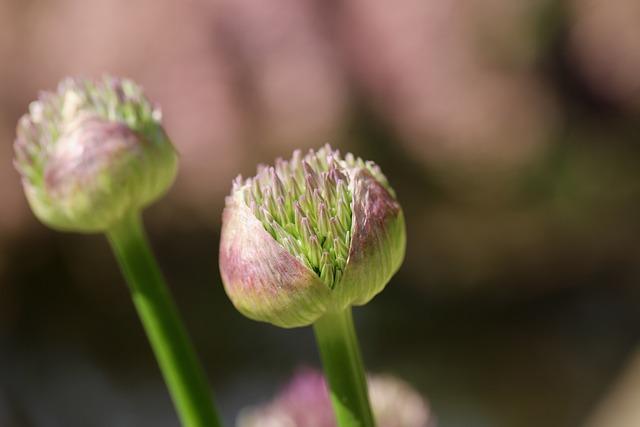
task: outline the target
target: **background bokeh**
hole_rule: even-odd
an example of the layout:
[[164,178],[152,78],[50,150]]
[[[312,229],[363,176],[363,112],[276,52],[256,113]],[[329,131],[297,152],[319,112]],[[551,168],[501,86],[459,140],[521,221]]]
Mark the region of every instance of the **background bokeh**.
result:
[[410,382],[428,398],[441,427],[632,427],[640,425],[640,358],[634,356],[640,333],[640,4],[637,0],[341,0],[190,0],[0,0],[0,245],[0,427],[176,426],[178,421],[114,260],[102,236],[55,233],[37,222],[29,210],[11,162],[15,123],[41,89],[52,89],[65,75],[98,77],[106,73],[134,78],[163,109],[167,130],[181,154],[180,176],[168,196],[145,212],[150,238],[217,393],[216,398],[230,426],[240,408],[268,400],[300,365],[318,366],[312,334],[309,328],[288,331],[247,320],[234,310],[222,290],[217,267],[217,248],[224,197],[237,173],[252,174],[257,163],[327,143],[381,164],[406,212],[409,240],[405,264],[383,293],[355,314],[366,363],[370,371],[392,373]]

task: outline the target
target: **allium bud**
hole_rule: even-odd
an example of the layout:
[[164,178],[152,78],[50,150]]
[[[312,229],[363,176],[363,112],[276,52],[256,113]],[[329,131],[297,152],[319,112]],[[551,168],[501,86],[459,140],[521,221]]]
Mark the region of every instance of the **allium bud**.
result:
[[[238,418],[237,427],[336,427],[335,417],[332,410],[329,394],[324,377],[318,372],[311,370],[304,370],[297,374],[281,393],[270,402],[260,406],[243,409]],[[388,375],[370,375],[368,381],[372,407],[377,427],[435,427],[435,420],[426,401],[410,385],[395,377]]]
[[65,79],[60,83],[56,92],[45,92],[29,106],[29,112],[20,119],[17,129],[15,165],[21,175],[25,193],[34,213],[41,221],[55,229],[85,232],[102,232],[127,214],[141,209],[156,199],[169,188],[175,177],[177,169],[177,154],[160,124],[161,114],[144,96],[140,87],[131,81],[107,77],[97,82],[75,79]]
[[226,198],[220,247],[220,269],[226,292],[238,310],[252,319],[269,322],[282,327],[293,327],[311,324],[328,310],[342,310],[351,305],[363,305],[384,288],[403,260],[406,240],[403,213],[394,193],[378,166],[348,154],[343,158],[328,146],[304,156],[297,150],[290,161],[277,160],[274,167],[259,166],[256,177],[245,179],[239,177],[234,181],[231,195]]

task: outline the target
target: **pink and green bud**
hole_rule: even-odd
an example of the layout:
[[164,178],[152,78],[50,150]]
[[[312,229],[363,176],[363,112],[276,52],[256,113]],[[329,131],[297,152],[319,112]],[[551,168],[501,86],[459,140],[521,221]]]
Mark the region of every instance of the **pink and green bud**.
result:
[[282,327],[308,326],[329,310],[341,310],[353,305],[365,304],[384,288],[403,260],[406,240],[403,213],[394,193],[378,166],[347,154],[344,158],[330,146],[304,156],[297,150],[289,161],[279,159],[273,167],[259,166],[256,177],[245,179],[239,177],[234,181],[231,195],[226,198],[220,247],[220,269],[226,292],[238,310],[252,319],[269,322]]
[[[328,388],[323,376],[318,371],[304,370],[295,376],[291,382],[270,402],[260,406],[244,409],[240,414],[236,423],[237,427],[336,427],[335,417],[332,410]],[[367,381],[374,415],[377,427],[435,427],[435,421],[428,404],[416,390],[400,379],[387,375],[370,375]]]
[[140,87],[129,80],[106,77],[98,82],[76,79],[65,79],[60,83],[56,92],[45,92],[29,106],[29,112],[19,120],[15,145],[15,165],[21,175],[25,193],[34,213],[41,221],[55,229],[85,232],[103,232],[127,214],[141,209],[155,200],[169,188],[175,177],[177,169],[177,154],[160,123],[162,113],[145,98]]

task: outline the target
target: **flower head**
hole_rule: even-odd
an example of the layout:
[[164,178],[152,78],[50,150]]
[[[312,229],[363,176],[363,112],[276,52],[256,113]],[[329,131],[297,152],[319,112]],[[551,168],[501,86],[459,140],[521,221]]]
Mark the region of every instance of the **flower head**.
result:
[[68,78],[60,83],[56,92],[45,92],[29,106],[29,112],[19,120],[15,145],[15,166],[20,173],[27,198],[36,216],[47,225],[57,229],[90,232],[104,231],[125,214],[143,208],[167,190],[173,181],[177,170],[177,154],[160,124],[161,114],[144,96],[140,87],[129,80],[106,77],[98,82]]
[[273,167],[259,166],[256,177],[245,179],[239,177],[234,181],[231,195],[226,200],[220,249],[220,269],[227,294],[238,309],[248,317],[286,327],[309,325],[328,310],[366,303],[383,288],[402,262],[405,246],[405,234],[403,214],[393,191],[378,166],[348,154],[343,158],[328,145],[304,156],[297,150],[289,161],[278,159]]
[[[238,417],[237,427],[335,427],[336,424],[326,383],[323,376],[315,370],[303,370],[297,374],[278,396],[268,403],[260,406],[244,409]],[[410,385],[399,379],[389,375],[370,375],[368,379],[369,389],[374,416],[379,427],[434,427],[434,420],[427,403]]]

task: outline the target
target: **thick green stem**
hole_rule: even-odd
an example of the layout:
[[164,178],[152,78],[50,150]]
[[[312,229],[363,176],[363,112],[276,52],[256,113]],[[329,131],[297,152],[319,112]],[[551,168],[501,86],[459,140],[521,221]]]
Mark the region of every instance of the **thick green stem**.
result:
[[149,247],[139,214],[134,214],[125,218],[107,232],[107,236],[130,288],[133,301],[156,357],[180,419],[184,427],[217,427],[221,425],[214,407],[210,390],[203,369],[199,363],[162,276]]
[[332,403],[339,427],[374,427],[374,421],[369,401],[365,375],[350,308],[343,311],[327,313],[314,324],[314,330],[325,374],[328,381]]

